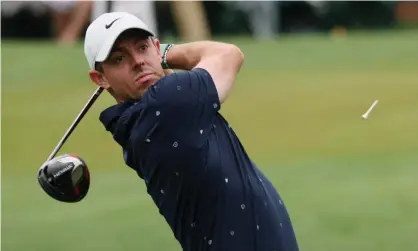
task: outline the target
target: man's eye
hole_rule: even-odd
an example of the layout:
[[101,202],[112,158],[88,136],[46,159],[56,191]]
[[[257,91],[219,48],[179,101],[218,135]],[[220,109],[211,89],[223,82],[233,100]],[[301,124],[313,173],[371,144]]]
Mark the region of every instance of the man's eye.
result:
[[142,45],[140,46],[139,47],[140,52],[141,51],[145,51],[148,47],[148,45]]
[[120,55],[122,56],[115,56],[112,61],[115,63],[120,63],[124,58],[124,56]]

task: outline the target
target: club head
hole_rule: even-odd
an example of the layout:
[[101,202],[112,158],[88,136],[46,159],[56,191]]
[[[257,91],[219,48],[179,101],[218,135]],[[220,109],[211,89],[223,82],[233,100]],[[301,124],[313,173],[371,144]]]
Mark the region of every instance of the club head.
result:
[[87,195],[90,184],[90,175],[86,164],[80,157],[68,154],[64,154],[44,163],[38,171],[38,179],[39,183],[45,192],[51,197],[62,202],[77,202],[82,200]]

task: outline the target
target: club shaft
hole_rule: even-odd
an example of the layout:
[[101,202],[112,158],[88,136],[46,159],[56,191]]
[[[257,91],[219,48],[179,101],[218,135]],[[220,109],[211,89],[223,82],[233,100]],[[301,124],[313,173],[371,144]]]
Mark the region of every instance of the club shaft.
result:
[[75,119],[64,135],[48,158],[47,161],[49,161],[54,158],[57,152],[59,151],[63,144],[64,144],[75,128],[96,100],[100,95],[103,90],[103,88],[99,87],[94,93],[86,104]]

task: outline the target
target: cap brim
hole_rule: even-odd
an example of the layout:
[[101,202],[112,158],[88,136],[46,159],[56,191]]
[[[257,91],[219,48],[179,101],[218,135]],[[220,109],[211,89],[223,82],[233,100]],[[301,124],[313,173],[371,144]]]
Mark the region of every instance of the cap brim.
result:
[[139,25],[134,23],[135,24],[130,24],[118,25],[117,27],[115,23],[114,27],[115,26],[114,28],[108,36],[102,46],[95,60],[97,62],[102,62],[106,60],[115,42],[120,35],[125,31],[129,29],[136,29],[141,30],[147,33],[151,36],[155,36],[155,34],[149,30]]

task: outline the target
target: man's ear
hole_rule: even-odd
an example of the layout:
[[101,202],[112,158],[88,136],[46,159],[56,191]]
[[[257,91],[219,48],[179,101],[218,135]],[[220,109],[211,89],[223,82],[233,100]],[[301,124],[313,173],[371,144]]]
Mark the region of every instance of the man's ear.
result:
[[100,72],[96,70],[89,70],[89,72],[88,73],[91,80],[91,81],[100,87],[106,89],[110,88],[110,86],[106,78],[103,73]]
[[158,54],[161,56],[162,56],[160,52],[160,42],[157,38],[153,38],[152,40],[154,44]]

